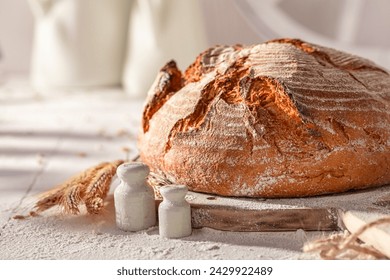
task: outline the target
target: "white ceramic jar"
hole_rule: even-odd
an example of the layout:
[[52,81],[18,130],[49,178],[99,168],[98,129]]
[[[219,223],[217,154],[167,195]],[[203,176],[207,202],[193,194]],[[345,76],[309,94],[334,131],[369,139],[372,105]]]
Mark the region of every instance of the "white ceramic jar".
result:
[[160,188],[160,192],[164,200],[160,204],[158,209],[159,225],[159,232],[160,236],[167,238],[178,238],[185,237],[191,235],[192,231],[191,218],[191,210],[190,205],[185,199],[185,195],[187,194],[188,190],[187,186],[183,185],[168,185]]
[[156,224],[156,209],[153,189],[147,185],[146,179],[149,173],[149,167],[142,163],[124,163],[117,168],[117,174],[121,182],[114,192],[114,197],[117,227],[125,231],[137,231],[146,229]]
[[125,57],[128,23],[131,0],[29,0],[30,5],[35,17],[35,26],[32,56],[31,75],[32,84],[37,89],[68,87],[103,86],[119,85],[121,81],[124,57]]

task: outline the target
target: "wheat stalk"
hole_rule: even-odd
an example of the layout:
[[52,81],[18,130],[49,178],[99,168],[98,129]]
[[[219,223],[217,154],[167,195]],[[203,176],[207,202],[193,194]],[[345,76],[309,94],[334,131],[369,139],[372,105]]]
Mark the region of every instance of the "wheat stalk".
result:
[[354,233],[352,234],[346,231],[341,234],[334,234],[326,238],[313,241],[307,244],[303,248],[304,252],[313,252],[318,251],[322,259],[386,259],[388,257],[371,246],[358,241],[359,236],[369,229],[385,224],[390,224],[390,217],[388,216],[374,221],[363,226]]
[[30,216],[34,216],[47,210],[55,206],[60,206],[65,214],[80,214],[80,205],[85,204],[88,213],[93,214],[98,214],[103,207],[105,199],[110,188],[112,178],[115,176],[117,167],[123,163],[123,160],[118,160],[111,162],[103,162],[76,175],[54,188],[40,195],[38,200],[35,204],[34,209],[30,214]]
[[163,174],[152,172],[150,172],[148,177],[147,180],[149,185],[153,188],[155,196],[158,199],[162,199],[162,197],[160,193],[160,188],[174,183],[173,181],[169,179]]

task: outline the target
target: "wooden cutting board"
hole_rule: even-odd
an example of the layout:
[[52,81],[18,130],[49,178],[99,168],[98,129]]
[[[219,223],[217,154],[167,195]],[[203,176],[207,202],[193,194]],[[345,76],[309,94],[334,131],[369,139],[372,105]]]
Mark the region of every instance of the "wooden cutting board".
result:
[[233,198],[190,192],[186,197],[192,208],[192,223],[194,228],[199,228],[206,227],[219,230],[232,231],[294,231],[299,229],[308,230],[336,230],[345,229],[343,221],[344,214],[351,211],[358,211],[374,215],[390,215],[390,186],[367,190],[350,192],[334,195],[327,195],[315,197],[286,199],[261,199]]

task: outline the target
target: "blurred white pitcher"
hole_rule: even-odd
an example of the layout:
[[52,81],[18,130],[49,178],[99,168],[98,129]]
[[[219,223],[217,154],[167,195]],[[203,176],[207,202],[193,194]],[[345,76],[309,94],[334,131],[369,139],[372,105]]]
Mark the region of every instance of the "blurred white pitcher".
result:
[[123,83],[128,94],[135,97],[145,97],[158,72],[169,60],[174,59],[182,70],[190,64],[201,51],[205,50],[207,44],[201,8],[199,4],[199,0],[134,0],[130,16],[129,31],[127,51],[126,65],[124,69]]
[[128,19],[131,1],[126,0],[28,0],[36,20],[34,36],[31,71],[32,84],[35,88],[40,89],[58,87],[103,86],[120,84],[126,48],[126,41],[128,25]]

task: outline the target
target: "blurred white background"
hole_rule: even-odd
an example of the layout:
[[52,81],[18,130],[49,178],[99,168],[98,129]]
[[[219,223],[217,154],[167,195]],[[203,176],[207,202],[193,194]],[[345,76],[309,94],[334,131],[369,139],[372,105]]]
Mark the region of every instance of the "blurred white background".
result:
[[[199,13],[191,8],[198,18],[197,23],[203,22],[202,30],[206,39],[205,45],[209,46],[217,44],[253,44],[277,37],[297,37],[314,43],[321,44],[340,49],[364,56],[373,60],[386,68],[390,68],[390,1],[383,0],[242,0],[197,0]],[[0,73],[6,75],[23,73],[27,75],[30,70],[34,27],[34,19],[27,0],[0,0],[0,49],[2,57],[0,61]],[[179,54],[179,65],[183,70],[195,57],[197,50],[185,53],[188,57],[183,59]],[[161,7],[173,0],[142,0]],[[186,31],[191,35],[193,27]],[[170,54],[172,59],[177,59],[174,54]],[[56,2],[71,0],[52,0]],[[177,36],[176,40],[181,40],[181,36]],[[171,45],[176,44],[173,38]],[[186,30],[185,26],[181,26],[182,30]],[[160,61],[157,69],[162,66]],[[128,0],[133,3],[137,0]]]
[[32,14],[26,0],[0,0],[0,50],[2,54],[2,58],[0,61],[1,70],[13,73],[27,72],[29,69],[32,44],[34,23]]

